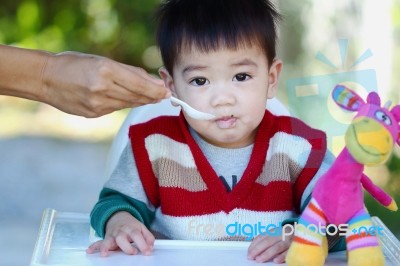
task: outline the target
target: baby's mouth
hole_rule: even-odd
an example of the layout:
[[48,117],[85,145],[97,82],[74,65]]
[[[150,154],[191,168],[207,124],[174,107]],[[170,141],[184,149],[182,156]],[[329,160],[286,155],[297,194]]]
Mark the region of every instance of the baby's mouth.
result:
[[222,129],[233,128],[236,124],[237,118],[232,115],[230,116],[224,116],[217,119],[214,121],[217,123],[218,127]]

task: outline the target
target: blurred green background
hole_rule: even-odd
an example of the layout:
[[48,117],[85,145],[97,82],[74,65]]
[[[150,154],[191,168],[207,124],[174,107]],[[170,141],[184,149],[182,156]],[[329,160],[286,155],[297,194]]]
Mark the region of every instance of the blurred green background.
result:
[[[394,103],[400,103],[400,76],[395,74],[400,72],[400,0],[386,0],[382,1],[368,0],[332,1],[303,0],[280,0],[275,2],[284,16],[280,31],[278,54],[285,62],[279,89],[278,98],[289,108],[293,115],[299,116],[307,121],[318,113],[318,103],[326,105],[326,99],[320,99],[312,111],[309,106],[289,106],[286,83],[289,79],[364,69],[373,69],[376,74],[379,91],[384,100],[391,98]],[[161,65],[158,51],[154,44],[154,26],[152,15],[159,0],[67,0],[63,1],[43,0],[28,0],[20,1],[2,0],[0,6],[0,43],[27,48],[51,51],[55,53],[70,50],[102,55],[124,63],[141,67],[154,74]],[[108,147],[121,124],[128,110],[123,110],[97,119],[88,119],[65,114],[47,105],[17,98],[0,96],[0,139],[4,142],[24,139],[33,137],[51,141],[87,143]],[[384,166],[366,169],[376,184],[382,187],[400,203],[400,153],[397,147],[392,158]],[[366,204],[371,214],[379,216],[395,235],[400,239],[400,212],[394,213],[385,210],[366,194]],[[355,68],[351,66],[359,55],[368,49],[372,51],[373,56]],[[341,62],[338,40],[348,39],[348,49],[345,62]],[[335,69],[315,59],[318,52],[322,53],[339,67]],[[12,206],[14,197],[2,198],[2,203]],[[64,171],[68,172],[70,167],[68,161],[63,161]],[[105,181],[99,179],[99,187]],[[39,220],[41,213],[37,213],[36,219]],[[53,199],[47,194],[50,204]],[[0,213],[5,218],[9,213]],[[342,148],[338,144],[334,150]],[[78,211],[72,209],[62,211]],[[25,177],[18,181],[22,183]],[[91,211],[89,207],[84,211]]]
[[[0,43],[33,49],[47,50],[55,53],[70,50],[96,54],[109,57],[120,62],[144,68],[149,71],[156,74],[161,64],[157,49],[154,45],[154,34],[153,11],[158,1],[153,0],[117,1],[112,0],[62,1],[30,0],[26,1],[2,1],[0,8]],[[101,139],[111,139],[126,112],[125,110],[100,119],[86,120],[79,118],[66,116],[54,110],[50,107],[34,102],[0,96],[0,114],[2,121],[8,125],[0,129],[0,135],[14,135],[27,130],[25,121],[35,121],[34,126],[30,125],[28,130],[33,134],[48,134],[68,137],[75,136],[79,138],[86,137]],[[56,118],[61,122],[56,126],[51,122]],[[85,125],[79,130],[79,125]]]

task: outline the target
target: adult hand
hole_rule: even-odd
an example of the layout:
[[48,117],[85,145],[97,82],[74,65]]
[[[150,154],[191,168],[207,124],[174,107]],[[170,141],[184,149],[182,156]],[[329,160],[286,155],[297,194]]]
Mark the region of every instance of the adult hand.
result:
[[66,52],[53,55],[50,54],[44,64],[42,72],[42,101],[47,103],[67,113],[89,117],[97,117],[123,108],[134,107],[150,103],[155,103],[170,96],[170,91],[164,87],[162,80],[151,76],[147,72],[140,68],[123,64],[101,56],[86,54],[75,52]]
[[124,108],[137,106],[149,103],[154,103],[170,96],[170,91],[165,88],[161,80],[153,77],[140,68],[126,65],[101,56],[74,52],[66,52],[58,54],[52,54],[44,51],[24,49],[0,44],[0,95],[6,95],[25,98],[47,103],[67,113],[89,117],[97,117]]

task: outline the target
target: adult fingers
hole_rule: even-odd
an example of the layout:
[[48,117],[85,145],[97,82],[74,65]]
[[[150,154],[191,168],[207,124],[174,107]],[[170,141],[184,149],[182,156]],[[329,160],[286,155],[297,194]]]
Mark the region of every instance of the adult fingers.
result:
[[153,77],[146,72],[142,69],[120,63],[121,67],[122,65],[121,71],[117,71],[115,78],[115,82],[121,86],[129,91],[135,92],[150,98],[155,99],[161,99],[169,97],[170,93],[168,89],[165,88],[162,80],[157,78]]
[[160,100],[156,100],[153,98],[148,97],[142,94],[130,91],[124,88],[120,85],[115,83],[107,90],[105,91],[105,95],[110,98],[117,100],[118,100],[129,103],[129,106],[134,106],[141,105],[158,102]]
[[84,102],[83,106],[84,106],[78,114],[75,109],[73,113],[81,115],[88,118],[92,118],[101,116],[121,109],[128,108],[132,108],[141,104],[133,104],[124,100],[115,99],[105,96],[98,96],[90,99]]

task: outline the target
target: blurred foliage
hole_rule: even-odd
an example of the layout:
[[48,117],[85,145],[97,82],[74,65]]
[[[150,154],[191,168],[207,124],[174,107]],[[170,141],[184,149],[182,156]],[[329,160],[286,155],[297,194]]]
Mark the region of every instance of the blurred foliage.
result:
[[0,43],[16,45],[22,47],[46,50],[53,52],[59,52],[67,50],[72,50],[102,55],[112,58],[118,61],[148,69],[141,58],[145,50],[154,44],[154,25],[152,17],[156,4],[160,1],[154,0],[77,0],[63,1],[41,0],[25,0],[23,1],[2,1],[0,8]]
[[[120,62],[144,68],[151,73],[155,73],[161,65],[158,50],[154,48],[154,28],[153,15],[159,0],[76,0],[63,1],[43,0],[26,0],[20,1],[2,0],[0,7],[0,43],[27,48],[45,50],[56,53],[70,50],[106,56]],[[126,114],[127,110],[119,111],[107,116],[95,119],[86,119],[65,114],[47,105],[32,101],[10,97],[0,96],[0,136],[12,136],[22,134],[32,134],[49,135],[58,137],[96,139],[111,139],[118,129]]]

